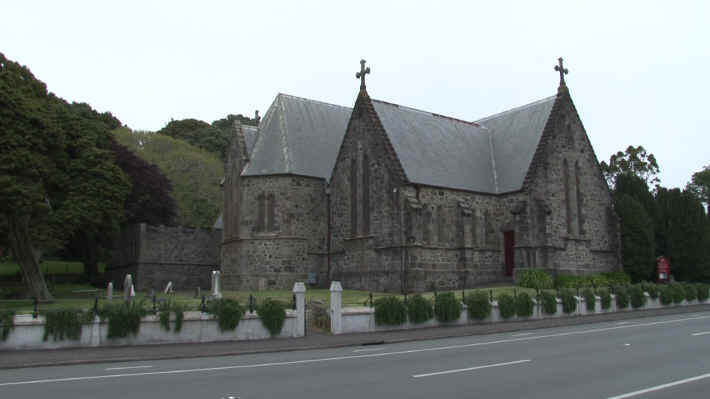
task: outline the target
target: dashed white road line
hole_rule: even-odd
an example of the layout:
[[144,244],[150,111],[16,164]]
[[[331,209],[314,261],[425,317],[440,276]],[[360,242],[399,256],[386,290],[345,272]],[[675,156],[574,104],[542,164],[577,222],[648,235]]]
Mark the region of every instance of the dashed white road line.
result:
[[150,365],[144,365],[140,366],[136,366],[116,367],[103,369],[106,371],[118,370],[135,369],[151,368],[154,366]]
[[668,388],[687,383],[696,381],[707,378],[710,378],[710,373],[689,378],[672,382],[636,391],[616,396],[610,397],[607,399],[623,399],[633,397],[647,393],[657,391]]
[[710,334],[710,331],[707,331],[705,332],[692,333],[691,335],[694,336],[701,336]]
[[418,378],[434,376],[448,374],[458,373],[488,368],[498,367],[523,363],[531,362],[530,358],[525,360],[521,360],[509,362],[493,364],[478,366],[469,368],[450,370],[429,373],[423,374],[413,375],[412,378]]
[[532,335],[535,333],[529,332],[525,333],[521,333],[513,334],[510,336],[514,337],[516,337]]
[[687,321],[709,319],[710,315],[693,317],[627,325],[599,328],[525,337],[512,338],[455,345],[387,352],[312,359],[278,362],[215,367],[134,373],[116,374],[48,379],[30,380],[0,383],[0,387],[8,386],[92,380],[157,375],[166,375],[236,369],[243,369],[314,363],[343,360],[370,358],[426,352],[467,348],[507,343],[513,343],[559,337],[581,335],[639,327],[645,327],[675,323]]

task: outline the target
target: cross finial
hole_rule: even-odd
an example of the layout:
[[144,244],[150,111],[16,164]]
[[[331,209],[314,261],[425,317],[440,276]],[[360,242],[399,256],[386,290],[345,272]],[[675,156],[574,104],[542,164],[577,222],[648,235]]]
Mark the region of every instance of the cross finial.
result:
[[564,75],[568,73],[568,69],[564,68],[563,65],[563,58],[561,57],[559,58],[558,59],[558,63],[559,64],[554,67],[555,71],[558,71],[560,75],[560,84],[561,86],[565,85]]
[[370,73],[370,69],[369,67],[365,68],[365,64],[366,62],[363,58],[360,62],[361,67],[360,72],[356,72],[356,78],[360,79],[361,81],[360,89],[363,90],[365,89],[365,75]]

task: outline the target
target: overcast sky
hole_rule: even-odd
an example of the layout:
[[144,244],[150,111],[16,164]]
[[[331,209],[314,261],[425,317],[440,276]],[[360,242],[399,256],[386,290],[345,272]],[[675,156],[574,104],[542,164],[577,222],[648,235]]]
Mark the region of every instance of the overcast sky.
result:
[[570,72],[565,79],[600,162],[629,145],[643,145],[660,162],[662,186],[683,187],[693,173],[710,163],[709,132],[710,2],[706,1],[467,1],[263,1],[60,1],[4,1],[0,6],[0,53],[26,66],[55,93],[69,101],[87,102],[100,111],[109,111],[134,130],[158,130],[172,119],[195,118],[210,122],[231,113],[252,115],[256,108],[263,114],[279,92],[352,107],[360,85],[354,77],[362,57],[373,70],[366,83],[370,97],[471,121],[555,94],[560,76],[552,69],[561,55]]

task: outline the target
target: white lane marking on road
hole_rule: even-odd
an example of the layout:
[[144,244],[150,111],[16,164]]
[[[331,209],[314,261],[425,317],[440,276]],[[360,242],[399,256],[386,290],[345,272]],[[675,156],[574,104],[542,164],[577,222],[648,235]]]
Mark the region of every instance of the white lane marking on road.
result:
[[624,346],[631,346],[631,344],[627,343],[625,343]]
[[630,323],[627,321],[624,321],[615,323],[617,325],[622,325]]
[[510,336],[514,337],[525,336],[532,335],[535,333],[528,332],[527,333],[523,333],[513,334]]
[[145,365],[141,366],[136,366],[116,367],[103,369],[106,371],[118,370],[133,369],[151,368],[154,366],[150,365]]
[[708,332],[701,332],[690,334],[693,336],[701,336],[710,334],[710,331],[706,331]]
[[521,360],[509,362],[493,364],[478,366],[469,368],[449,370],[415,375],[411,376],[414,378],[418,378],[441,375],[457,373],[476,370],[488,368],[498,367],[518,364],[522,363],[531,362],[530,358],[525,360]]
[[298,360],[294,361],[266,363],[246,365],[238,365],[204,368],[135,373],[91,376],[33,380],[0,383],[0,387],[7,386],[76,381],[141,376],[179,374],[198,372],[254,368],[280,366],[286,365],[307,364],[321,362],[353,359],[370,358],[426,352],[467,348],[497,344],[521,342],[551,338],[595,333],[637,327],[644,327],[696,320],[709,319],[710,315],[686,318],[619,326],[552,334],[527,337],[523,337],[456,345],[417,349],[392,352],[366,354],[324,358]]
[[700,380],[706,378],[710,378],[710,373],[698,376],[676,381],[640,390],[616,396],[610,397],[607,399],[621,399],[628,398],[640,395],[651,392],[657,391],[679,385]]
[[356,349],[352,351],[356,353],[359,352],[369,352],[378,351],[386,349],[387,348],[381,347],[383,348],[370,348]]

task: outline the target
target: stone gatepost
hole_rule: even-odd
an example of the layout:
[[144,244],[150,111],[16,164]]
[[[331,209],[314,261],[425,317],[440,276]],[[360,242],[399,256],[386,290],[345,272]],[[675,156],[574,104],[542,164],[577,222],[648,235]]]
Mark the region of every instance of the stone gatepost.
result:
[[113,299],[113,282],[109,282],[107,286],[107,288],[106,299],[110,301]]
[[342,333],[342,288],[341,283],[337,281],[332,281],[330,288],[330,309],[331,329],[331,333],[335,335]]
[[306,288],[304,282],[296,282],[293,288],[293,292],[295,296],[296,306],[296,312],[297,316],[296,321],[296,325],[294,331],[294,337],[303,337],[305,334],[305,296]]

